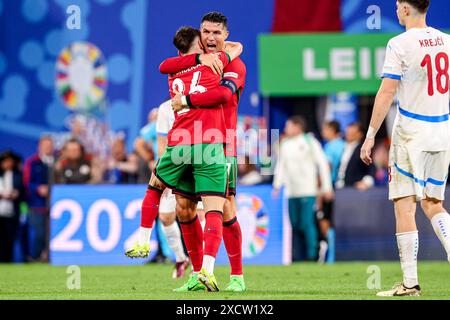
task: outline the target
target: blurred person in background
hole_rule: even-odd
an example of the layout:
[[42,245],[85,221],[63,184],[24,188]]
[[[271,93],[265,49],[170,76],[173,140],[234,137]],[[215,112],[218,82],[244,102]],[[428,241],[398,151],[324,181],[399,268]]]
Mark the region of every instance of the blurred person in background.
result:
[[375,182],[373,177],[374,171],[374,165],[366,166],[360,158],[360,152],[363,142],[363,130],[360,123],[352,123],[347,127],[345,135],[346,141],[344,151],[342,155],[338,172],[337,180],[335,185],[338,190],[345,187],[354,187],[361,191],[365,191],[373,187]]
[[43,262],[48,262],[49,220],[49,202],[52,172],[55,160],[53,140],[50,136],[43,136],[39,141],[37,153],[36,153],[26,160],[24,167],[23,181],[26,189],[27,201],[29,209],[29,222],[32,229],[31,236],[31,241],[32,245],[31,252],[31,259]]
[[254,185],[259,184],[263,182],[263,178],[260,173],[256,165],[252,163],[250,158],[247,154],[244,159],[245,159],[245,162],[241,164],[241,163],[238,164],[238,168],[239,184],[244,185]]
[[387,186],[389,182],[389,166],[388,168],[389,160],[389,146],[385,141],[378,143],[373,152],[374,175],[375,186]]
[[70,139],[65,144],[61,152],[61,156],[55,164],[55,183],[66,184],[78,184],[97,183],[101,181],[101,171],[91,156],[86,154],[84,147],[77,139]]
[[20,170],[20,157],[10,151],[6,151],[0,154],[0,262],[13,262],[13,251],[14,243],[19,225],[20,207],[20,203],[23,197],[24,193],[22,178],[22,174]]
[[[273,187],[273,193],[274,197],[278,196],[280,188],[285,185],[285,191],[288,198],[289,214],[293,235],[293,242],[292,246],[293,254],[293,261],[297,261],[302,260],[302,255],[303,247],[305,247],[305,252],[306,260],[313,261],[317,260],[318,246],[318,231],[315,216],[315,211],[316,197],[321,193],[325,199],[329,200],[334,197],[329,166],[326,156],[319,142],[311,135],[306,133],[306,124],[304,119],[299,116],[293,116],[286,122],[285,129],[286,138],[281,143],[279,154],[279,158],[276,165]],[[321,186],[321,190],[318,189],[317,178],[320,175]]]
[[157,140],[156,123],[158,115],[158,108],[153,108],[148,115],[148,122],[145,126],[141,128],[139,135],[135,140],[134,147],[136,152],[139,157],[139,183],[147,183],[150,178],[151,174],[151,170],[154,168],[158,153],[157,146]]
[[108,164],[108,166],[104,173],[104,181],[108,183],[119,184],[136,184],[138,180],[139,159],[136,153],[127,154],[126,145],[124,138],[118,138],[113,142],[111,150],[111,159]]
[[345,142],[341,135],[341,127],[339,122],[335,121],[331,121],[324,124],[322,130],[322,135],[325,142],[324,147],[324,151],[330,164],[332,180],[333,186],[337,179],[339,167],[342,155],[344,151],[345,146]]
[[[334,262],[334,245],[335,235],[333,227],[333,219],[334,199],[325,199],[321,197],[318,200],[318,209],[317,216],[319,224],[320,237],[319,250],[319,262],[324,262],[326,261],[330,263]],[[341,136],[341,132],[340,123],[336,121],[331,121],[324,124],[322,128],[322,135],[325,142],[324,147],[324,151],[329,163],[331,171],[332,186],[334,186],[336,182],[340,163],[345,146],[345,142]]]

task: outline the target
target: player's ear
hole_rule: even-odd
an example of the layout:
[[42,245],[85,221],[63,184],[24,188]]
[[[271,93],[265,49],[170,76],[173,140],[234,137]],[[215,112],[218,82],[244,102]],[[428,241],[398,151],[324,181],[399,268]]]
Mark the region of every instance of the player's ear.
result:
[[198,40],[199,47],[202,51],[206,51],[204,49],[204,47],[202,43],[200,37]]
[[225,28],[225,32],[224,35],[225,33],[224,41],[227,40],[227,39],[229,35],[229,31],[226,29]]
[[403,10],[404,16],[410,16],[411,14],[411,9],[408,5],[404,4],[403,6]]

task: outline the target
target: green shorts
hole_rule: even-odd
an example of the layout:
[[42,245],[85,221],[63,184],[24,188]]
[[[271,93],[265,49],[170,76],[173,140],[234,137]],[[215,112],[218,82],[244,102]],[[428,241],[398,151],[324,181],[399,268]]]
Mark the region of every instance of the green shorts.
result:
[[194,200],[201,196],[210,195],[226,197],[227,167],[223,148],[223,144],[196,144],[194,145],[181,145],[168,147],[159,160],[155,169],[155,175],[168,187],[172,189],[175,194],[179,194]]
[[236,195],[236,190],[237,170],[237,157],[233,156],[227,156],[226,158],[227,164],[228,184],[228,195]]

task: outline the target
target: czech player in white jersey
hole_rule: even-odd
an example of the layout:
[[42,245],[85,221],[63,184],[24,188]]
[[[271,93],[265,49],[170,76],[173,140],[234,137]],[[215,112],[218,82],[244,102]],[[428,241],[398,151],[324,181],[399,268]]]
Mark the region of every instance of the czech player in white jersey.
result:
[[421,294],[417,273],[417,258],[419,243],[418,233],[415,221],[416,204],[418,200],[430,221],[450,260],[450,216],[443,207],[444,193],[448,175],[450,138],[449,113],[449,72],[450,36],[426,25],[426,14],[431,0],[397,0],[397,13],[400,24],[406,27],[406,31],[390,40],[387,46],[385,62],[382,75],[383,80],[376,98],[370,126],[361,153],[361,159],[367,164],[372,163],[371,152],[374,145],[376,134],[384,119],[396,94],[398,99],[398,110],[392,133],[392,140],[390,152],[390,169],[389,198],[394,201],[396,220],[396,234],[403,276],[403,282],[394,286],[391,290],[377,293],[381,296],[413,296]]
[[[159,213],[159,218],[163,226],[163,229],[169,245],[174,252],[176,261],[173,273],[173,278],[179,278],[184,276],[185,272],[189,265],[189,260],[185,254],[182,242],[180,229],[176,221],[176,199],[170,188],[166,188],[160,200]],[[156,125],[158,152],[158,158],[163,154],[167,146],[167,135],[172,126],[175,119],[171,104],[171,99],[159,105],[158,115]]]

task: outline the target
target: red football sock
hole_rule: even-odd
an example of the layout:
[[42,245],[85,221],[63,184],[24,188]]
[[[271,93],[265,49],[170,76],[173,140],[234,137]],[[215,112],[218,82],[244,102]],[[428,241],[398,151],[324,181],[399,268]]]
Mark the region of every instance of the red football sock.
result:
[[193,220],[186,222],[180,222],[181,229],[183,238],[193,267],[193,272],[199,272],[201,269],[203,261],[203,230],[200,222],[197,215]]
[[204,231],[204,239],[205,245],[204,254],[211,256],[215,258],[222,240],[223,232],[223,225],[222,227],[223,220],[223,216],[222,212],[218,211],[208,211],[205,215],[205,222],[206,220]]
[[155,220],[158,214],[159,210],[160,199],[163,191],[153,187],[148,186],[145,197],[142,202],[141,213],[141,227],[148,228],[152,228]]
[[229,258],[231,269],[231,275],[243,275],[242,266],[242,235],[240,225],[235,216],[234,218],[229,221],[223,223],[223,238],[226,250]]

